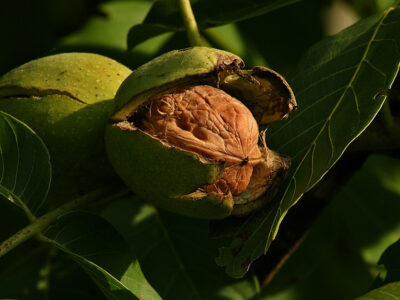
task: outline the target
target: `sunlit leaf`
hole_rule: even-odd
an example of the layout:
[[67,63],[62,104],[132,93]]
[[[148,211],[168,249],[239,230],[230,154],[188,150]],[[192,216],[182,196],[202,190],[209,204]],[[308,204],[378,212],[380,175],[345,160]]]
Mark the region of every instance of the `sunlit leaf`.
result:
[[115,229],[106,221],[102,218],[93,214],[82,212],[74,212],[61,217],[45,234],[54,245],[71,256],[88,274],[109,299],[161,299],[158,295],[148,283],[140,269],[139,263],[125,241]]
[[362,296],[355,299],[356,300],[395,300],[400,298],[400,282],[394,282],[381,287],[377,289],[373,290]]
[[[235,277],[240,277],[247,271],[251,262],[267,251],[270,244],[275,237],[280,224],[290,207],[296,203],[303,194],[313,187],[336,162],[348,146],[372,121],[380,109],[386,97],[386,92],[391,86],[398,71],[400,58],[400,8],[396,6],[388,9],[383,13],[363,20],[342,32],[336,35],[323,40],[310,49],[300,63],[298,71],[290,81],[298,101],[298,110],[288,119],[272,126],[267,133],[267,141],[271,148],[292,158],[291,173],[278,196],[270,207],[250,217],[236,233],[230,246],[222,248],[217,261],[221,266],[225,266],[228,274]],[[241,239],[246,232],[246,240]]]
[[144,43],[131,52],[126,52],[126,37],[130,27],[141,23],[152,6],[152,1],[129,1],[119,0],[117,1],[111,1],[100,4],[99,9],[102,15],[95,15],[88,19],[86,23],[78,30],[67,36],[60,41],[55,50],[57,52],[73,51],[76,52],[93,52],[107,56],[123,63],[133,69],[157,55],[157,54],[171,35],[160,36]]
[[[301,1],[299,0],[232,0],[228,2],[221,0],[200,0],[192,1],[192,7],[197,22],[200,29],[203,29],[222,25],[247,19],[264,14],[282,7]],[[176,0],[162,0],[154,3],[151,9],[142,24],[136,25],[131,28],[128,34],[128,48],[131,49],[137,45],[148,39],[163,33],[174,31],[185,31],[179,6]]]
[[51,174],[50,158],[47,149],[41,139],[27,126],[13,117],[0,111],[0,195],[1,195],[21,208],[29,215],[38,211],[45,200],[50,186]]

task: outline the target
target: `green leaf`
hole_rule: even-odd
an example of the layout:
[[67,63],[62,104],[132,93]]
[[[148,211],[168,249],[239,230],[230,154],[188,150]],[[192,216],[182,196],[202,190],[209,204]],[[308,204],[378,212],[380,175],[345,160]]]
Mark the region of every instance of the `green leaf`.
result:
[[62,251],[57,251],[56,256],[52,259],[50,269],[49,288],[49,295],[47,299],[68,300],[74,299],[75,300],[103,300],[107,299],[89,275],[67,254]]
[[[313,0],[308,0],[272,12],[265,16],[261,16],[237,23],[240,34],[245,41],[245,46],[250,45],[257,49],[268,62],[269,66],[276,71],[283,75],[293,73],[300,59],[311,46],[323,38],[323,31],[324,29],[323,18],[315,17],[322,14],[325,10],[327,5],[327,1]],[[243,58],[247,66],[258,65],[253,63],[247,56],[243,56],[239,53],[233,52]],[[273,30],[278,27],[280,30]],[[265,64],[258,64],[263,66]]]
[[63,216],[45,233],[46,237],[57,247],[71,256],[88,274],[109,299],[161,299],[153,288],[149,285],[141,271],[139,264],[136,258],[125,241],[115,229],[106,221],[102,218],[93,214],[82,212],[75,212]]
[[[387,248],[400,238],[400,220],[398,216],[400,209],[400,160],[381,155],[371,155],[323,212],[315,223],[304,241],[283,266],[275,277],[263,290],[265,299],[272,300],[284,299],[289,300],[325,300],[350,299],[366,293],[373,283],[375,278],[382,269],[383,258],[391,247]],[[388,269],[387,277],[389,277],[389,270],[393,271],[399,256],[391,255],[392,261],[385,260],[385,265]]]
[[230,23],[230,24],[225,25],[206,29],[202,32],[210,43],[212,47],[225,50],[232,53],[240,57],[245,61],[247,66],[252,66],[256,65],[267,66],[267,63],[263,57],[258,49],[250,42],[245,37],[238,29],[237,24]]
[[184,217],[156,210],[156,208],[135,196],[130,196],[113,202],[103,211],[102,215],[113,224],[129,243],[132,249],[137,255],[144,272],[150,282],[159,292],[163,299],[171,299],[175,300],[184,299],[251,299],[257,295],[258,286],[255,276],[251,274],[244,279],[234,280],[226,275],[222,269],[215,265],[214,259],[217,249],[215,242],[209,238],[207,221]]
[[128,33],[128,50],[130,50],[134,48],[134,47],[151,38],[153,38],[165,33],[168,33],[172,31],[182,31],[181,29],[171,30],[170,28],[163,25],[155,24],[137,24],[130,29]]
[[384,266],[385,270],[380,275],[376,281],[375,286],[393,282],[400,281],[400,263],[399,259],[400,255],[400,239],[398,241],[389,246],[384,252],[379,260],[379,264]]
[[[228,6],[226,1],[220,0],[200,0],[192,1],[192,7],[197,22],[200,29],[203,29],[240,21],[262,15],[269,12],[300,1],[301,0],[230,0]],[[151,9],[142,24],[136,25],[129,30],[128,37],[128,49],[132,49],[137,45],[148,39],[163,33],[174,31],[184,31],[185,29],[183,24],[180,10],[176,0],[161,0],[154,3]]]
[[[291,172],[282,189],[269,208],[263,210],[247,219],[236,233],[230,246],[222,248],[216,263],[225,267],[228,274],[235,277],[240,277],[247,271],[251,262],[267,251],[278,230],[280,224],[287,212],[299,199],[302,195],[314,186],[337,161],[351,142],[370,124],[380,109],[386,97],[386,91],[390,88],[399,69],[400,51],[400,7],[390,7],[384,13],[361,21],[337,35],[324,39],[309,50],[299,65],[299,69],[291,81],[299,106],[298,110],[287,120],[276,124],[269,129],[267,139],[269,146],[273,149],[292,158]],[[248,238],[244,240],[240,238],[245,233]]]
[[49,189],[51,178],[51,168],[49,154],[46,147],[40,138],[28,126],[6,113],[0,112],[0,194],[24,210],[30,216],[38,211],[45,200]]
[[119,0],[117,1],[111,1],[100,4],[98,8],[102,15],[97,15],[93,16],[79,29],[61,40],[56,48],[56,52],[92,52],[104,55],[110,57],[123,63],[133,69],[143,64],[158,54],[164,44],[170,35],[158,37],[142,44],[129,54],[126,50],[126,39],[129,29],[133,25],[139,24],[143,21],[153,2],[147,1],[129,1]]
[[356,300],[393,300],[400,299],[400,282],[395,282],[386,285],[377,289],[373,290],[362,296],[355,299]]

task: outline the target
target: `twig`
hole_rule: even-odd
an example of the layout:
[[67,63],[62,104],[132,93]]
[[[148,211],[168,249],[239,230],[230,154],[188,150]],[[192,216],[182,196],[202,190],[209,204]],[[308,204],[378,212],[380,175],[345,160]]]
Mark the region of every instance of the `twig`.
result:
[[191,7],[190,0],[178,0],[179,3],[183,20],[186,29],[189,42],[192,46],[202,46],[203,44],[201,36]]
[[83,206],[95,200],[100,200],[104,198],[111,200],[126,194],[130,191],[127,188],[119,189],[116,193],[114,189],[107,188],[103,188],[87,194],[86,195],[68,202],[60,207],[38,218],[33,222],[15,234],[5,241],[0,244],[0,257],[4,255],[20,244],[32,237],[39,234],[51,224],[64,214],[70,211]]

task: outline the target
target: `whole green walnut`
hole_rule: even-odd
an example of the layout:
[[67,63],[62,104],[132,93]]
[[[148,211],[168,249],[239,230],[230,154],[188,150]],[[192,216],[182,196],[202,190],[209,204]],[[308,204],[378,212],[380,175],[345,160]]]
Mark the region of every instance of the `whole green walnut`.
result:
[[49,195],[50,200],[57,204],[95,188],[116,177],[109,163],[105,152],[104,141],[104,133],[105,125],[113,109],[113,99],[118,88],[123,81],[131,72],[127,67],[109,58],[100,55],[87,53],[64,53],[33,60],[10,71],[0,78],[0,109],[14,116],[27,124],[43,139],[49,150],[53,169],[53,180]]
[[115,99],[116,108],[106,129],[106,147],[109,158],[116,171],[129,187],[140,196],[165,209],[188,216],[211,219],[220,219],[232,215],[246,215],[267,203],[275,193],[289,166],[289,159],[266,148],[265,131],[260,132],[259,126],[264,126],[287,117],[296,106],[294,95],[285,80],[278,73],[263,67],[255,67],[251,70],[243,70],[244,63],[239,57],[224,51],[203,47],[195,47],[167,53],[136,69],[121,85]]

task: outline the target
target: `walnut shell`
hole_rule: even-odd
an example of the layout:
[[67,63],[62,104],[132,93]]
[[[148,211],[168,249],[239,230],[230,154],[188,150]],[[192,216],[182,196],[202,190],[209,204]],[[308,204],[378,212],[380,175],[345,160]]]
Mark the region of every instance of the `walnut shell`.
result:
[[127,67],[109,58],[100,55],[88,53],[64,53],[36,59],[20,66],[3,75],[0,79],[0,109],[16,117],[28,125],[42,138],[49,150],[52,164],[52,183],[49,195],[49,199],[52,205],[57,205],[101,186],[116,176],[108,162],[104,145],[104,135],[105,125],[113,109],[113,99],[121,83],[131,72]]
[[127,78],[118,90],[116,98],[116,109],[106,130],[106,146],[110,160],[118,174],[137,194],[163,208],[186,215],[201,218],[218,219],[233,215],[244,215],[262,206],[271,199],[276,190],[277,183],[288,168],[289,160],[266,148],[265,136],[259,134],[259,126],[287,117],[289,112],[297,106],[292,92],[282,77],[269,69],[258,67],[246,71],[241,69],[244,65],[240,58],[222,51],[201,46],[167,53],[140,67]]

